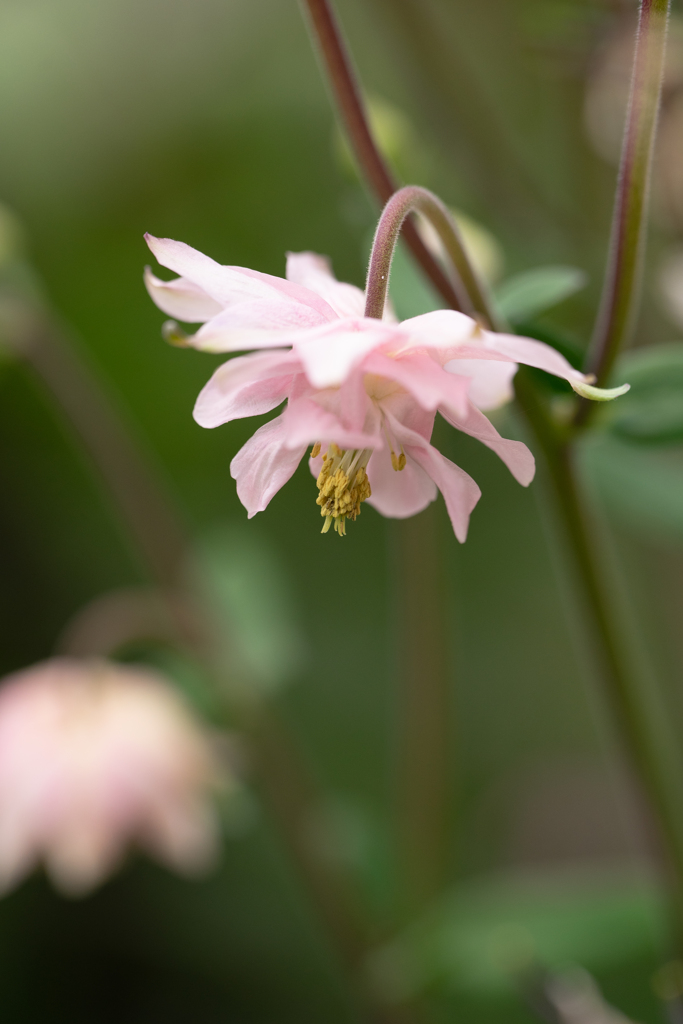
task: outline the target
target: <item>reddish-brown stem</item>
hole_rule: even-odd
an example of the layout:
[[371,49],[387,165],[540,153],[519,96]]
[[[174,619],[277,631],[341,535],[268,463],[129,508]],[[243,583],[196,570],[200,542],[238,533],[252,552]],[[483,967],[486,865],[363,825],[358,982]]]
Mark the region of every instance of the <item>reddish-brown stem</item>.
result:
[[[614,210],[609,254],[600,307],[586,370],[596,375],[598,385],[603,385],[621,348],[628,342],[637,312],[640,292],[650,176],[656,131],[664,64],[667,24],[670,0],[642,0],[636,42],[629,103],[623,142]],[[585,418],[590,403],[584,401],[580,418]]]
[[[331,85],[339,114],[352,145],[358,163],[374,194],[381,203],[386,203],[399,186],[389,170],[370,131],[369,124],[359,85],[336,18],[328,0],[302,0],[305,9],[308,13],[314,41],[320,54],[326,78]],[[419,265],[448,305],[457,310],[461,308],[459,297],[452,283],[422,241],[413,222],[404,225],[403,236]]]

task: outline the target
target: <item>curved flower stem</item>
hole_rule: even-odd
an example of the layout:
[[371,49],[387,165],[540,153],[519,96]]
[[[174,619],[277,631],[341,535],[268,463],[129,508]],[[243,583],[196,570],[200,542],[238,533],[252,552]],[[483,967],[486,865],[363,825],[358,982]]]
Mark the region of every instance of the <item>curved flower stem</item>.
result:
[[[652,811],[671,876],[679,946],[683,941],[683,829],[681,825],[681,802],[677,799],[676,770],[669,771],[666,741],[650,720],[646,687],[632,669],[620,640],[620,634],[603,579],[571,456],[570,433],[559,428],[522,369],[517,375],[516,392],[519,407],[546,458],[559,516],[576,569],[592,648],[618,729]],[[609,314],[595,364],[603,378],[627,331],[633,298],[629,293],[637,279],[650,158],[659,92],[659,77],[654,98],[651,91],[644,100],[637,91],[653,81],[652,70],[659,63],[660,75],[668,0],[643,0],[636,64],[640,71],[636,77],[629,118],[628,180],[621,174],[612,263],[617,269],[608,274]],[[337,97],[354,88],[347,62],[329,60],[330,42],[319,39],[327,73]],[[367,154],[368,147],[360,144],[357,124],[347,117],[346,126],[358,158],[369,182],[374,182]],[[469,306],[486,317],[495,328],[495,315],[482,295],[471,292]],[[388,285],[388,269],[375,272],[383,288]],[[372,140],[369,124],[363,120],[363,135]],[[326,31],[336,31],[333,20],[326,22]],[[447,303],[457,309],[443,289],[439,289]],[[378,304],[373,297],[372,315],[377,315]],[[377,188],[378,199],[387,200]]]
[[[398,187],[372,135],[360,90],[340,29],[329,0],[301,0],[304,9],[307,13],[312,36],[341,118],[352,144],[358,163],[379,203],[386,203]],[[413,223],[406,223],[404,230],[404,237],[416,260],[428,278],[452,308],[459,309],[459,295],[448,278],[423,242]]]
[[448,209],[436,195],[419,186],[405,186],[391,196],[383,209],[374,238],[367,275],[365,316],[382,319],[388,291],[391,264],[400,232],[408,215],[412,212],[419,212],[429,220],[437,232],[457,275],[455,286],[458,297],[459,308],[470,314],[484,316],[489,321],[492,315],[489,300],[484,287],[470,263],[457,227]]
[[[618,352],[629,339],[639,304],[650,177],[663,75],[670,0],[641,0],[640,11],[629,100],[612,225],[610,248],[599,311],[586,369],[596,375],[598,385],[604,386]],[[579,418],[585,418],[590,403],[583,401]]]

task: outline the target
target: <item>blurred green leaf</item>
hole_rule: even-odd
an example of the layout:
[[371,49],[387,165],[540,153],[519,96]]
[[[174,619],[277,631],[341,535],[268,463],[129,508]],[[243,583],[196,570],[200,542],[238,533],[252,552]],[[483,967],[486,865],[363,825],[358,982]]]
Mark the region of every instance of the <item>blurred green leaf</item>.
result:
[[622,520],[650,536],[659,535],[676,540],[683,540],[683,447],[654,450],[643,445],[637,445],[605,432],[586,439],[580,449],[580,460],[584,474],[590,486],[610,510]]
[[638,350],[627,354],[619,362],[613,379],[628,381],[631,385],[631,392],[611,409],[607,423],[613,434],[632,442],[650,445],[659,445],[683,442],[683,344],[675,343]]
[[514,324],[516,324],[558,304],[584,287],[588,279],[582,270],[568,266],[557,265],[536,268],[516,275],[503,282],[496,290],[496,300],[501,313]]
[[271,545],[251,528],[234,527],[221,529],[206,536],[197,545],[191,565],[191,572],[204,614],[203,623],[208,629],[215,660],[226,677],[227,684],[233,696],[250,698],[266,696],[296,676],[305,662],[306,646],[296,615],[294,598],[284,569]]
[[637,876],[615,873],[558,871],[546,874],[498,876],[466,885],[442,901],[429,915],[376,955],[371,967],[375,980],[388,998],[401,1000],[426,989],[500,991],[512,988],[519,972],[535,964],[553,970],[576,962],[590,970],[601,970],[657,950],[666,936],[666,914],[661,894],[650,881]]

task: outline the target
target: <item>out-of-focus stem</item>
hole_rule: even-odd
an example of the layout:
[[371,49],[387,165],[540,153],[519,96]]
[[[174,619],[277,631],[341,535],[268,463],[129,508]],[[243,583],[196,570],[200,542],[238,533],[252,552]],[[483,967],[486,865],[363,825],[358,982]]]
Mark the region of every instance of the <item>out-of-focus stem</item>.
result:
[[[628,110],[624,135],[613,218],[609,254],[600,306],[586,371],[596,375],[598,385],[605,384],[618,352],[629,341],[639,303],[650,177],[662,83],[670,0],[641,0]],[[585,418],[590,404],[584,400],[579,418]]]
[[84,449],[90,455],[93,465],[109,492],[120,513],[119,519],[124,524],[152,577],[165,591],[176,586],[179,566],[186,547],[182,528],[156,480],[152,468],[142,456],[97,378],[62,331],[44,318],[38,318],[20,351],[33,368],[75,430]]
[[419,212],[429,220],[437,232],[456,273],[456,288],[460,308],[470,314],[476,314],[489,320],[492,316],[491,307],[485,288],[470,263],[456,224],[447,208],[436,195],[419,186],[405,186],[391,196],[383,209],[374,238],[367,276],[365,316],[382,319],[388,291],[391,265],[401,228],[405,226],[407,216],[414,211]]
[[679,945],[683,941],[683,792],[668,733],[653,718],[644,684],[630,658],[628,640],[610,599],[578,483],[571,450],[563,437],[546,430],[545,421],[538,414],[538,399],[523,367],[514,381],[518,400],[544,454],[552,487],[558,523],[564,535],[579,596],[584,628],[609,706],[627,756],[635,772],[653,817],[663,862],[671,884]]
[[[207,660],[202,636],[184,602],[176,598],[182,557],[190,545],[166,495],[154,478],[153,469],[139,451],[106,391],[70,343],[66,334],[43,314],[28,315],[31,325],[16,342],[17,351],[32,366],[74,428],[97,473],[108,490],[120,514],[121,525],[134,541],[169,611],[168,626],[180,648],[189,649],[211,677],[216,672]],[[363,924],[342,872],[326,868],[304,836],[306,818],[319,801],[282,724],[273,713],[264,711],[263,719],[242,723],[254,747],[257,772],[266,804],[283,835],[285,845],[304,882],[319,917],[326,928],[348,974],[350,988],[361,1001],[372,1002],[372,996],[360,985],[358,970],[370,947],[370,936],[363,933]],[[374,1004],[369,1015],[379,1024],[404,1024],[404,1015]],[[87,653],[111,653],[89,649]]]
[[[677,798],[677,786],[666,757],[666,742],[651,728],[642,681],[634,673],[621,644],[615,614],[608,597],[576,479],[567,433],[556,425],[524,372],[517,374],[516,389],[519,406],[545,455],[557,502],[557,510],[575,564],[591,645],[621,738],[642,785],[657,823],[660,839],[671,874],[679,940],[683,939],[683,837],[681,805]],[[634,80],[625,148],[628,152],[628,178],[620,177],[611,267],[617,268],[608,274],[607,326],[597,347],[596,365],[602,380],[627,331],[634,301],[626,283],[635,286],[642,247],[641,237],[653,137],[661,82],[657,76],[655,92],[641,98],[639,90],[654,82],[653,67],[660,76],[669,0],[643,0]],[[320,44],[327,71],[337,95],[352,87],[352,81],[326,57],[331,44]],[[346,123],[357,155],[369,183],[374,183],[370,167],[363,159],[364,150],[354,141],[354,125]],[[470,295],[471,308],[478,308],[479,297]],[[363,131],[372,138],[367,119]],[[326,25],[330,32],[337,31],[332,21]],[[449,305],[453,305],[443,290],[439,289]],[[387,200],[377,191],[378,199]]]
[[434,899],[445,884],[448,864],[449,786],[452,711],[448,667],[448,642],[437,507],[432,505],[418,516],[397,522],[393,528],[397,535],[394,546],[396,591],[401,597],[397,613],[397,650],[398,674],[402,682],[399,722],[398,752],[398,818],[402,879],[402,909],[410,916]]
[[[357,79],[334,12],[330,0],[300,0],[307,14],[315,47],[319,54],[324,74],[331,88],[338,112],[352,145],[357,161],[379,203],[386,203],[398,187],[373,137]],[[452,283],[422,241],[413,223],[408,222],[404,229],[404,238],[421,268],[451,308],[460,309],[459,297]]]

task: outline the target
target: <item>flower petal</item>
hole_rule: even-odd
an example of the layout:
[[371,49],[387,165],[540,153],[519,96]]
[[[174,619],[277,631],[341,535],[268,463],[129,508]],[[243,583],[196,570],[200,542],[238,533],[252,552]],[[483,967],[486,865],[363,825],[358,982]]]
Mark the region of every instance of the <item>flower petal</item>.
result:
[[419,434],[411,430],[387,412],[391,427],[396,437],[405,447],[406,455],[410,457],[429,475],[443,495],[456,537],[462,544],[466,539],[470,515],[481,495],[480,489],[476,483],[466,472],[446,458]]
[[555,349],[544,343],[536,340],[514,335],[502,334],[485,331],[485,347],[509,358],[516,362],[538,368],[556,376],[562,377],[569,381],[587,382],[584,374],[572,367],[570,363]]
[[335,311],[318,295],[309,289],[281,278],[240,267],[224,266],[182,242],[170,239],[162,239],[146,234],[145,238],[151,250],[160,264],[196,284],[223,307],[253,300],[264,300],[268,302],[284,297],[316,310],[322,320],[336,319]]
[[518,368],[517,363],[495,359],[481,359],[455,358],[443,365],[445,370],[461,376],[469,377],[471,381],[469,392],[469,401],[483,411],[493,410],[510,401],[514,395],[512,382]]
[[292,341],[294,349],[300,357],[309,381],[314,387],[323,388],[339,386],[344,382],[352,370],[360,364],[369,352],[385,344],[391,344],[396,338],[399,326],[368,318],[339,320],[308,331]]
[[412,458],[408,458],[404,469],[398,472],[393,469],[388,450],[374,452],[366,468],[372,491],[371,497],[366,502],[384,516],[391,518],[407,518],[421,511],[436,499],[438,493],[437,486],[431,478]]
[[471,340],[479,325],[472,318],[462,313],[452,310],[437,310],[405,320],[398,325],[398,330],[407,338],[399,351],[415,348],[438,349],[456,347]]
[[442,406],[439,410],[446,420],[457,429],[479,440],[497,454],[503,461],[517,481],[524,486],[528,486],[535,476],[535,463],[534,456],[522,442],[503,438],[483,413],[471,405],[466,418],[455,415],[453,411]]
[[329,261],[326,257],[310,252],[292,253],[287,253],[286,276],[288,281],[301,285],[321,296],[340,317],[364,317],[365,297],[363,291],[354,285],[338,281],[333,274]]
[[290,351],[273,351],[237,357],[219,367],[199,394],[193,414],[195,420],[201,427],[212,428],[239,418],[263,414],[272,410],[287,398],[293,385],[296,373],[301,371],[298,361]]
[[192,346],[203,351],[219,352],[242,351],[250,349],[287,346],[299,337],[299,332],[318,326],[328,326],[328,321],[324,319],[318,311],[306,305],[276,295],[267,301],[260,299],[247,301],[225,308],[199,329],[189,340]]
[[409,392],[422,407],[428,410],[434,410],[442,403],[446,403],[459,411],[460,415],[467,416],[470,381],[466,376],[457,376],[446,371],[425,352],[408,353],[398,358],[391,358],[380,352],[370,352],[363,362],[363,370],[397,382]]
[[258,512],[265,510],[271,499],[292,476],[307,450],[305,444],[296,449],[287,448],[282,416],[278,416],[258,429],[232,460],[230,467],[231,476],[236,480],[238,496],[251,518]]
[[383,448],[383,440],[379,428],[379,421],[370,425],[370,430],[358,430],[346,427],[337,415],[311,398],[303,397],[289,402],[282,416],[287,446],[294,449],[302,444],[308,445],[319,441],[324,444],[334,443],[343,449]]
[[222,306],[208,295],[202,288],[186,278],[181,277],[167,282],[156,277],[148,266],[144,272],[144,282],[150,296],[157,306],[168,315],[185,322],[193,323],[206,321],[221,311]]

